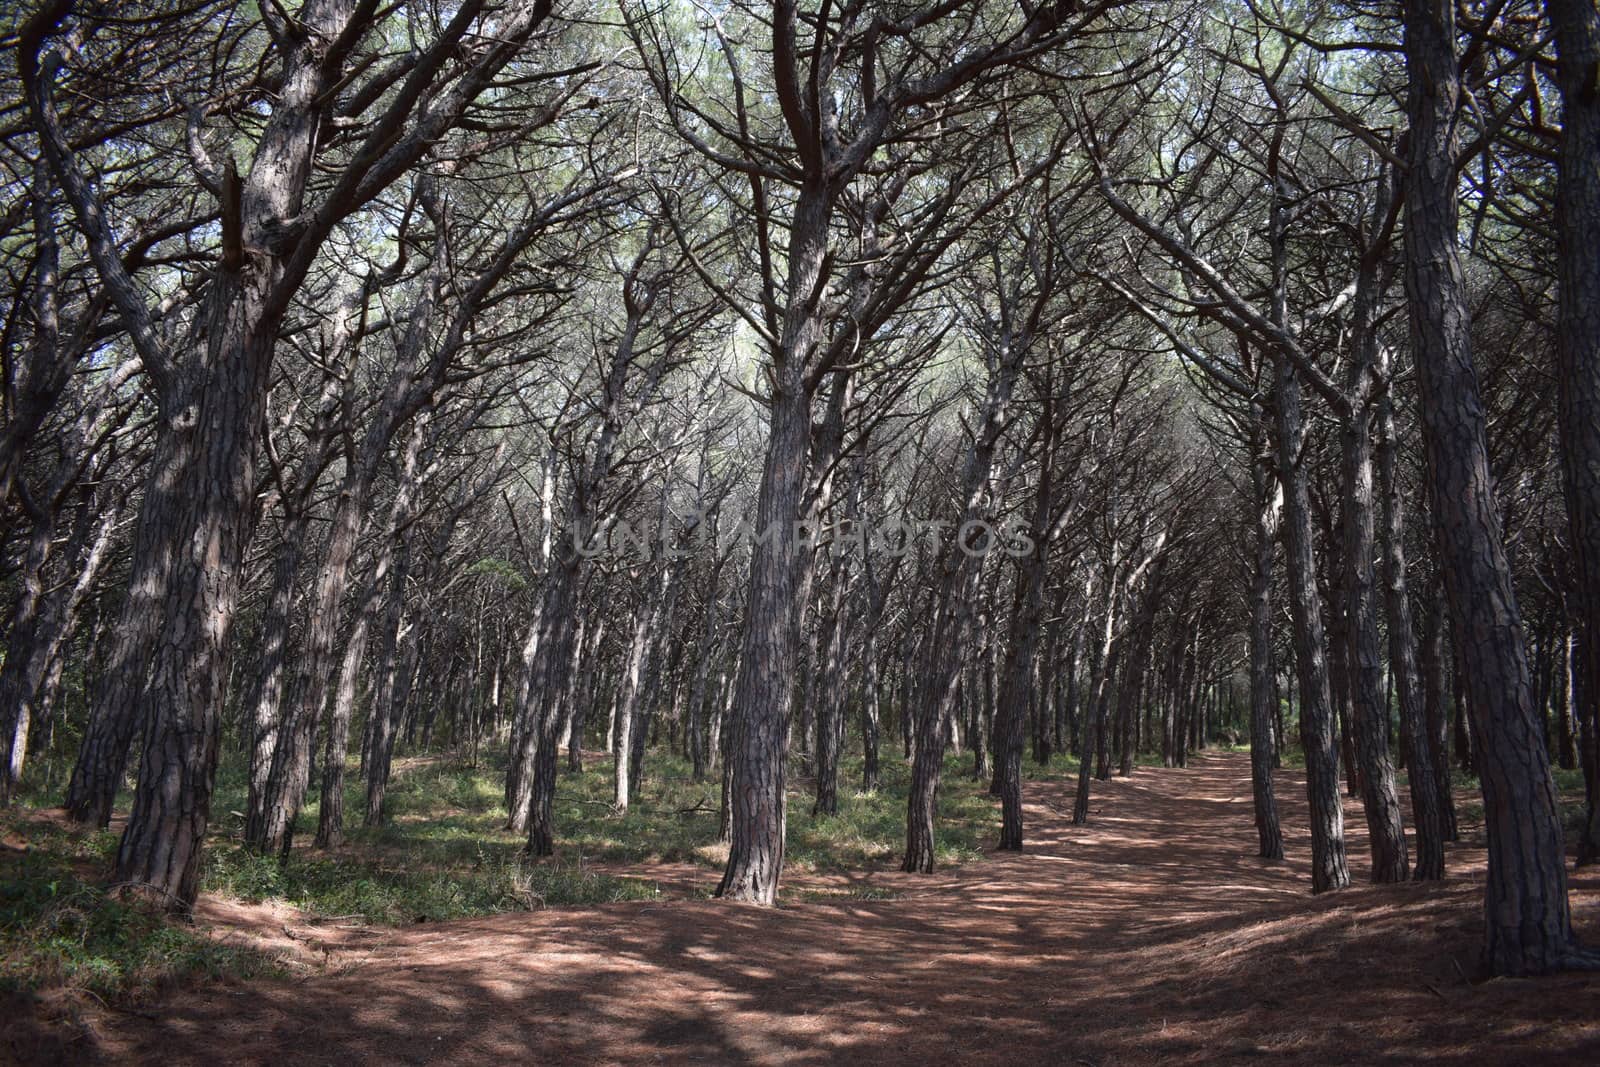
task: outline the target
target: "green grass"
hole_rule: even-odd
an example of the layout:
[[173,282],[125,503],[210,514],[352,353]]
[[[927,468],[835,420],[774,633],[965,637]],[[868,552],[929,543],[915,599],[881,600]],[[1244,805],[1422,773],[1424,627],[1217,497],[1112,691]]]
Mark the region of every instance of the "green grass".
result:
[[[443,757],[400,761],[389,788],[387,824],[373,829],[359,826],[364,797],[353,766],[346,782],[347,845],[334,853],[297,846],[286,862],[254,854],[239,844],[247,778],[235,752],[219,768],[203,881],[205,891],[248,902],[283,901],[317,918],[395,925],[539,908],[659,899],[664,891],[650,879],[595,870],[596,865],[695,864],[712,876],[726,854],[716,843],[720,779],[693,782],[689,764],[676,756],[652,752],[643,783],[626,813],[613,811],[610,760],[592,760],[581,775],[562,774],[556,800],[558,856],[536,861],[524,854],[524,839],[504,830],[504,752],[491,752],[475,767]],[[194,976],[271,974],[280,964],[270,955],[206,938],[192,926],[110,898],[93,881],[112,864],[115,833],[79,830],[28,816],[28,806],[56,803],[54,794],[36,788],[0,825],[30,849],[6,865],[0,901],[0,983],[13,989],[64,987],[109,999],[136,997],[152,988]],[[830,873],[892,868],[902,849],[910,767],[886,749],[878,791],[862,792],[860,755],[846,755],[840,769],[839,812],[813,816],[810,781],[791,773],[787,849],[788,870]],[[985,781],[973,780],[970,754],[946,759],[935,854],[942,867],[976,860],[998,831],[998,810]],[[861,886],[789,891],[786,900],[826,901],[894,899],[892,890]],[[1076,764],[1059,756],[1047,768],[1025,760],[1028,781],[1066,777]],[[308,841],[319,815],[314,797],[299,819],[296,842]]]
[[584,869],[580,864],[533,863],[522,857],[483,852],[471,865],[445,867],[429,865],[421,850],[395,858],[352,861],[336,857],[296,855],[283,864],[234,845],[212,849],[206,857],[206,889],[248,902],[283,901],[321,918],[350,918],[387,926],[540,908],[551,904],[578,905],[656,899],[661,893],[655,885],[642,880],[613,877]]
[[[73,859],[79,852],[99,850],[98,839],[88,834],[79,838],[40,829],[29,852],[7,858],[0,870],[0,990],[27,991],[49,988],[88,993],[107,1001],[135,1000],[176,983],[202,977],[248,978],[279,973],[282,967],[274,956],[248,947],[220,942],[144,907],[116,900],[78,874]],[[7,819],[11,832],[29,832],[38,826]]]

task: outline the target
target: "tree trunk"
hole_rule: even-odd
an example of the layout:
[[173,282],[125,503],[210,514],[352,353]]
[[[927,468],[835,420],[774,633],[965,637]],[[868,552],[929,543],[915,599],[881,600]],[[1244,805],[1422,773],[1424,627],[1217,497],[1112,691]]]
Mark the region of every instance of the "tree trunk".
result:
[[314,843],[318,848],[337,849],[343,842],[344,827],[343,814],[344,774],[350,725],[365,657],[369,628],[369,609],[364,608],[357,613],[352,630],[347,636],[329,720],[323,768],[318,827]]
[[398,535],[398,543],[393,549],[395,561],[390,579],[390,589],[379,635],[379,643],[371,710],[372,736],[366,783],[366,804],[364,824],[370,827],[380,826],[385,821],[384,800],[397,735],[401,726],[400,713],[403,706],[401,691],[404,686],[405,657],[402,645],[404,621],[404,591],[409,571],[411,530]]
[[[1600,174],[1594,162],[1600,155],[1600,96],[1595,88],[1600,65],[1600,14],[1591,0],[1549,0],[1546,5],[1556,37],[1557,77],[1562,99],[1562,130],[1556,196],[1556,230],[1559,252],[1558,387],[1564,484],[1572,553],[1580,666],[1585,670],[1582,682],[1569,688],[1583,700],[1574,702],[1580,720],[1593,721],[1600,715]],[[1585,863],[1600,858],[1600,808],[1590,804],[1580,851]]]
[[1404,504],[1397,472],[1396,435],[1390,401],[1386,395],[1378,402],[1377,419],[1379,440],[1378,453],[1382,499],[1382,548],[1390,666],[1405,736],[1409,743],[1408,778],[1417,844],[1417,858],[1413,873],[1415,880],[1435,880],[1444,877],[1446,825],[1441,805],[1441,775],[1448,779],[1447,765],[1436,745],[1436,734],[1430,726],[1418,663],[1404,548]]
[[1456,129],[1462,87],[1455,47],[1454,7],[1439,0],[1406,0],[1404,11],[1410,130],[1410,158],[1405,203],[1406,286],[1441,564],[1477,740],[1488,842],[1485,963],[1492,974],[1539,974],[1564,965],[1574,953],[1558,803],[1532,697],[1524,639],[1490,476],[1484,411],[1473,361],[1465,284],[1457,252]]
[[[1388,748],[1389,713],[1383,685],[1383,668],[1378,629],[1378,603],[1373,562],[1376,544],[1372,449],[1372,412],[1367,402],[1370,378],[1378,371],[1377,305],[1380,287],[1376,264],[1364,260],[1357,284],[1352,317],[1355,348],[1349,371],[1351,407],[1341,428],[1343,471],[1342,585],[1344,596],[1347,675],[1353,739],[1372,861],[1371,878],[1376,884],[1407,881],[1410,865],[1394,771]],[[1385,212],[1389,202],[1387,176],[1381,180],[1378,206]],[[1373,222],[1381,226],[1381,214]]]
[[1305,758],[1312,841],[1312,886],[1314,894],[1348,886],[1333,710],[1330,694],[1326,642],[1317,587],[1307,475],[1304,466],[1301,387],[1293,366],[1281,356],[1276,362],[1275,442],[1279,479],[1284,488],[1284,538],[1297,673],[1300,685],[1300,737]]
[[[1046,573],[1049,490],[1047,484],[1040,484],[1034,519],[1034,550],[1019,562],[1014,591],[1012,610],[996,714],[995,757],[1000,787],[1002,823],[999,848],[1003,850],[1022,850],[1024,843],[1021,770],[1027,722],[1027,708],[1043,610]],[[1049,474],[1041,474],[1042,483],[1048,483]]]
[[104,506],[97,523],[91,522],[93,497],[86,497],[63,554],[67,573],[77,577],[49,592],[44,588],[43,571],[55,522],[40,523],[35,527],[19,585],[18,598],[6,636],[6,655],[0,670],[0,807],[9,803],[24,771],[33,724],[46,721],[62,668],[62,649],[70,642],[80,604],[92,585],[106,556],[121,509],[115,504]]
[[1119,561],[1113,548],[1113,556],[1106,564],[1104,575],[1104,615],[1092,671],[1088,704],[1080,716],[1080,766],[1072,821],[1074,825],[1085,825],[1089,813],[1090,783],[1094,759],[1104,727],[1111,678],[1116,670],[1116,628],[1118,599]]
[[820,647],[823,660],[817,673],[812,699],[816,708],[816,772],[813,814],[836,815],[838,806],[838,766],[844,730],[846,670],[845,649],[847,618],[846,588],[848,584],[848,559],[843,559],[833,569],[833,599],[829,618],[822,627]]
[[[1272,589],[1274,547],[1282,500],[1264,463],[1252,464],[1257,507],[1250,601],[1250,671],[1251,695],[1250,744],[1253,797],[1260,857],[1279,861],[1285,857],[1272,780],[1275,750],[1271,718],[1276,697],[1272,641]],[[1252,435],[1251,452],[1260,455],[1263,434]]]
[[[160,436],[170,439],[171,467],[155,467],[141,519],[156,528],[139,543],[172,558],[158,605],[151,605],[159,630],[150,649],[148,680],[137,698],[145,724],[145,738],[133,808],[117,854],[115,880],[175,908],[189,908],[198,894],[201,853],[209,818],[225,686],[230,633],[238,598],[240,571],[254,518],[256,429],[263,419],[281,307],[272,306],[277,270],[267,266],[214,274],[208,301],[206,346],[181,404],[164,403]],[[113,705],[103,717],[122,721],[117,738],[131,734],[126,721],[133,708]],[[130,633],[141,636],[148,621],[130,622]],[[115,780],[100,785],[114,792]]]

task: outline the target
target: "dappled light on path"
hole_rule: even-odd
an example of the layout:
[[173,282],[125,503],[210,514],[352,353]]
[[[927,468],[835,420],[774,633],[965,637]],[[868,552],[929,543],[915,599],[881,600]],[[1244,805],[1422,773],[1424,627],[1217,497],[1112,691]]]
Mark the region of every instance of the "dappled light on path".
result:
[[[1359,816],[1347,820],[1354,889],[1310,897],[1302,779],[1291,770],[1279,776],[1289,861],[1256,859],[1246,757],[1208,754],[1177,770],[1138,769],[1131,778],[1098,783],[1090,823],[1074,829],[1064,785],[1028,783],[1027,850],[923,877],[883,871],[850,879],[795,878],[785,904],[772,910],[693,898],[519,914],[381,930],[326,942],[327,967],[302,979],[205,988],[156,1006],[149,1016],[108,1015],[96,1024],[103,1056],[132,1061],[234,1063],[944,1063],[1202,1063],[1255,1056],[1275,1062],[1362,1063],[1427,1056],[1441,1063],[1600,1062],[1597,979],[1578,975],[1470,984],[1480,932],[1481,852],[1467,846],[1450,852],[1451,878],[1439,885],[1364,886],[1366,854]],[[1580,872],[1572,899],[1579,932],[1600,942],[1600,879]],[[866,884],[893,899],[798,900],[805,891]]]

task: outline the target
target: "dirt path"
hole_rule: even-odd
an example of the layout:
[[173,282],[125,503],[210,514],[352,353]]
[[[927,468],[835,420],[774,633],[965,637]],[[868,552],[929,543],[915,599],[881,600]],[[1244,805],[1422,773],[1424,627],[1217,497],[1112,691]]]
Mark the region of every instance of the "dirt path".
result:
[[[1272,865],[1255,858],[1247,758],[1201,756],[1186,770],[1139,769],[1131,778],[1098,784],[1090,826],[1072,829],[1063,785],[1033,786],[1027,813],[1030,850],[925,878],[880,873],[871,883],[900,892],[898,900],[803,903],[770,910],[691,900],[518,914],[393,930],[336,951],[329,971],[300,980],[211,987],[175,996],[144,1017],[106,1014],[94,1020],[99,1052],[117,1062],[310,1064],[437,1063],[1182,1063],[1254,1058],[1300,1063],[1449,1062],[1600,1062],[1600,980],[1584,976],[1468,984],[1479,935],[1481,853],[1468,842],[1451,853],[1452,879],[1439,886],[1362,887],[1317,899],[1308,897],[1302,783],[1293,771],[1279,777],[1291,861]],[[1572,895],[1580,931],[1600,944],[1600,877],[1584,874]],[[1348,812],[1353,875],[1365,879],[1365,844],[1358,807]]]

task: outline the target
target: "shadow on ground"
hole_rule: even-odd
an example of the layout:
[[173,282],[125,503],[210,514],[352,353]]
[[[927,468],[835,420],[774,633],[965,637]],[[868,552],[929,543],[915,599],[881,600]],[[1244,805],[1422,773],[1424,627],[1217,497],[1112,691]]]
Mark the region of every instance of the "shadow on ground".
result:
[[[1065,786],[1030,784],[1027,851],[929,877],[874,873],[870,884],[899,894],[894,900],[798,903],[770,911],[697,899],[619,905],[428,924],[319,942],[328,966],[304,979],[206,987],[174,994],[141,1014],[97,1013],[61,1054],[74,1062],[323,1064],[536,1062],[543,1063],[1205,1063],[1256,1058],[1277,1063],[1468,1063],[1600,1062],[1599,982],[1589,975],[1469,983],[1481,934],[1482,851],[1465,846],[1451,850],[1451,879],[1436,885],[1365,886],[1365,836],[1358,806],[1346,813],[1355,889],[1310,898],[1302,781],[1296,771],[1279,777],[1289,862],[1256,859],[1247,757],[1212,754],[1180,770],[1138,769],[1131,778],[1096,784],[1096,814],[1087,827],[1070,827]],[[1573,911],[1586,940],[1600,944],[1600,877],[1586,872],[1574,877]]]

